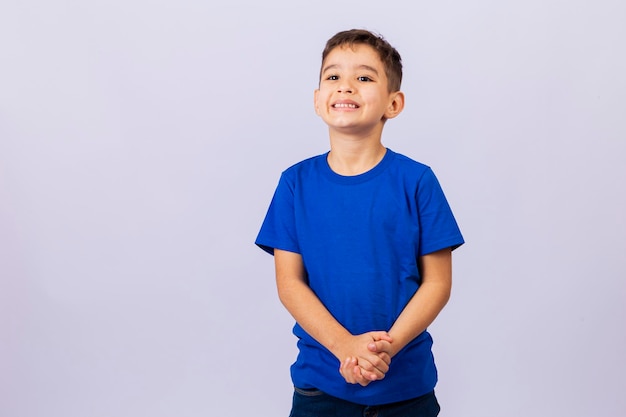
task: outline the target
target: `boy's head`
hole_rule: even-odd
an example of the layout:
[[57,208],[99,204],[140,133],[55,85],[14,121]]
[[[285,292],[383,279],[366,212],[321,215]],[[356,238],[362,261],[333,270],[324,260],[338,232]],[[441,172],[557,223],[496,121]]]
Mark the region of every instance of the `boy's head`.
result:
[[324,63],[329,53],[337,47],[353,47],[357,45],[368,45],[375,50],[384,66],[386,75],[388,80],[388,88],[389,92],[395,92],[400,90],[402,78],[402,66],[401,57],[397,50],[392,46],[381,36],[366,30],[356,29],[339,32],[328,40],[322,54],[322,68],[324,67]]

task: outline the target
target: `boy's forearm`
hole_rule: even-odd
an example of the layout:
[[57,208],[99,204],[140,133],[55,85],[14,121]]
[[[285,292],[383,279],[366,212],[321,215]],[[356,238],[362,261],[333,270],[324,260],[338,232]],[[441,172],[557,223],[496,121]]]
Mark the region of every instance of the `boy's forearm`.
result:
[[351,335],[331,314],[308,285],[305,278],[304,271],[301,265],[301,258],[296,254],[276,251],[276,279],[279,298],[285,307],[298,323],[308,334],[334,354],[340,361],[344,359],[336,349],[343,344]]
[[409,343],[423,332],[432,323],[448,301],[450,293],[448,289],[441,285],[435,284],[427,284],[421,286],[417,292],[407,305],[388,333],[393,339],[391,346],[393,350],[391,356],[393,357]]
[[279,289],[279,296],[281,301],[285,307],[298,323],[308,334],[325,347],[341,360],[337,351],[337,347],[351,335],[330,313],[306,283],[293,280],[288,284]]
[[409,343],[423,332],[435,319],[449,300],[451,291],[451,253],[449,249],[422,257],[422,264],[423,276],[421,286],[408,303],[388,333],[393,339],[391,356],[394,356]]

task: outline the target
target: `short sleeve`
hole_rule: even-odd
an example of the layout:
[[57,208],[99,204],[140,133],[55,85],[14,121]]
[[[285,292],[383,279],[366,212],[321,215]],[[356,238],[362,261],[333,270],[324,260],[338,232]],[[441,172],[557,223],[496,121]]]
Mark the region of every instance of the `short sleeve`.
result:
[[283,173],[280,179],[256,240],[255,242],[260,248],[273,255],[275,249],[287,250],[293,252],[300,253],[300,249],[298,243],[295,223],[294,202],[294,188],[293,181],[289,181],[287,175]]
[[419,221],[420,225],[420,238],[419,251],[418,255],[423,255],[447,248],[455,249],[463,244],[464,240],[453,214],[438,180],[431,169],[427,169],[421,177],[418,185],[416,198],[417,200]]

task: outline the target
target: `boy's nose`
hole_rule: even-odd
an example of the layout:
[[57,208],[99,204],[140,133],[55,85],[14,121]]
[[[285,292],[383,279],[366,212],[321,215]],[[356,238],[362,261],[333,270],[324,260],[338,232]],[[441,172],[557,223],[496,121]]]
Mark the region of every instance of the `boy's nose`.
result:
[[354,92],[354,88],[352,84],[349,80],[343,79],[341,83],[339,83],[338,88],[338,93],[342,93],[351,94]]

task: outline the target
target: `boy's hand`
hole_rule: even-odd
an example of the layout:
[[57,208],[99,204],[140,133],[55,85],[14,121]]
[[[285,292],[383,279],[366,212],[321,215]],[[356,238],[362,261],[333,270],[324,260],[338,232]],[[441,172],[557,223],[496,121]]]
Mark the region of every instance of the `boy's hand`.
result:
[[391,360],[391,344],[392,340],[387,332],[380,331],[376,332],[369,332],[364,334],[353,336],[343,346],[344,357],[339,370],[341,374],[348,383],[354,384],[358,383],[363,386],[367,386],[370,382],[383,379],[389,368]]
[[395,356],[395,352],[391,343],[391,342],[385,339],[378,339],[368,344],[368,348],[371,352],[378,353],[384,353],[388,354],[390,358]]

